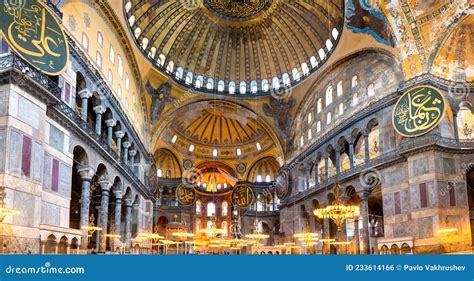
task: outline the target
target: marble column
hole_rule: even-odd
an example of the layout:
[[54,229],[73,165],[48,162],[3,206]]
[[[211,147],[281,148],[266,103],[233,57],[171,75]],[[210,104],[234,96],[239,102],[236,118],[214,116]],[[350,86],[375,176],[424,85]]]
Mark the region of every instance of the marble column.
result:
[[454,136],[456,141],[459,141],[459,134],[457,120],[457,113],[458,109],[454,108],[456,109],[453,109],[453,122]]
[[370,159],[370,154],[369,137],[369,130],[365,130],[363,133],[364,140],[365,146],[365,162],[368,163]]
[[370,192],[368,191],[363,191],[359,193],[360,201],[360,205],[362,220],[362,248],[361,253],[364,254],[370,254],[370,239],[369,220],[369,216],[368,199]]
[[[330,225],[329,220],[328,218],[324,218],[323,221],[323,239],[330,239],[330,234],[329,227]],[[322,252],[323,250],[323,254],[329,254],[330,246],[329,241],[325,241],[327,242],[324,242]]]
[[336,175],[340,175],[341,169],[340,160],[340,156],[342,149],[342,147],[338,145],[335,149],[335,155]]
[[354,141],[350,141],[349,144],[349,155],[350,169],[353,169],[355,165],[354,164]]
[[132,209],[132,205],[133,207],[132,200],[130,199],[125,199],[125,208],[126,206],[125,213],[125,241],[126,247],[130,247],[131,245],[131,229]]
[[121,190],[116,190],[115,192],[114,190],[115,200],[115,207],[114,220],[115,230],[115,234],[120,235],[121,233],[121,220],[122,200],[122,194]]
[[102,124],[102,116],[105,111],[105,107],[101,105],[94,107],[94,111],[96,114],[96,120],[95,127],[95,131],[98,136],[101,136]]
[[133,149],[135,150],[131,150],[129,151],[130,161],[130,165],[132,168],[132,170],[135,164],[135,159],[137,154],[137,150]]
[[[91,180],[94,174],[94,170],[88,167],[84,167],[84,168],[77,169],[82,179],[81,202],[80,225],[81,229],[84,227],[89,225],[89,218],[90,196],[90,188]],[[83,230],[82,236],[82,240],[81,244],[83,249],[87,249],[88,243],[88,234],[87,230]]]
[[79,92],[79,95],[82,101],[81,114],[81,119],[87,122],[88,103],[88,99],[92,96],[92,91],[91,93],[88,89],[84,89]]
[[358,218],[354,220],[354,237],[356,248],[356,254],[360,254],[360,245],[359,228],[359,222]]
[[325,160],[325,179],[326,181],[329,177],[329,155],[325,154],[324,156]]
[[122,143],[122,139],[124,136],[124,132],[122,131],[117,131],[115,132],[116,142],[116,153],[118,158],[121,158],[121,151]]
[[107,128],[107,143],[111,149],[112,146],[113,132],[113,128],[116,124],[116,121],[112,119],[110,119],[105,121]]
[[162,196],[163,198],[162,194],[164,190],[164,188],[163,187],[159,187],[158,189],[159,191],[159,195],[156,202],[157,206],[161,206],[162,204]]
[[99,227],[103,228],[99,233],[99,237],[98,241],[100,241],[99,246],[99,252],[104,253],[106,250],[106,238],[105,234],[109,233],[107,232],[108,221],[108,211],[109,203],[110,189],[112,184],[108,178],[102,178],[104,179],[99,179],[98,183],[101,189],[101,203],[99,211]]
[[123,160],[126,165],[128,165],[129,153],[129,148],[131,147],[131,143],[128,141],[126,141],[122,143],[123,149]]
[[316,161],[314,165],[315,173],[315,185],[318,185],[319,183],[319,166],[318,168],[319,163],[316,159]]

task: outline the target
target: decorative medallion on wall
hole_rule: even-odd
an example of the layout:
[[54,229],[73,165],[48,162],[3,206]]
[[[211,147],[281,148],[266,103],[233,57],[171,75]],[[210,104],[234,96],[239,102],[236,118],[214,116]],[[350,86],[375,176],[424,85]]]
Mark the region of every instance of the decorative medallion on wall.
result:
[[196,200],[196,193],[193,187],[186,186],[185,184],[181,184],[177,187],[176,192],[176,198],[178,199],[179,203],[185,206],[189,206],[194,204]]
[[242,163],[239,163],[237,166],[237,172],[240,174],[244,174],[246,170],[246,165]]
[[240,183],[237,183],[234,187],[231,196],[231,201],[233,205],[234,206],[238,208],[246,208],[252,204],[254,200],[254,194],[252,189],[248,185]]
[[283,199],[284,198],[288,195],[289,187],[289,183],[288,174],[284,171],[280,171],[277,176],[275,182],[275,189],[276,195],[279,199]]
[[158,190],[158,183],[157,168],[155,164],[152,164],[149,169],[148,173],[149,183],[151,189],[155,194]]
[[183,166],[186,170],[190,170],[193,166],[193,162],[191,160],[187,159],[186,158],[183,162]]
[[11,49],[37,69],[42,72],[49,75],[57,75],[63,72],[67,66],[69,53],[67,39],[59,23],[56,18],[48,9],[44,4],[36,0],[18,0],[16,1],[0,1],[0,32],[2,36],[7,42]]
[[427,133],[434,129],[441,121],[446,111],[446,103],[444,97],[440,91],[430,86],[417,86],[405,92],[399,99],[393,110],[392,121],[394,129],[401,135],[407,137],[416,137]]

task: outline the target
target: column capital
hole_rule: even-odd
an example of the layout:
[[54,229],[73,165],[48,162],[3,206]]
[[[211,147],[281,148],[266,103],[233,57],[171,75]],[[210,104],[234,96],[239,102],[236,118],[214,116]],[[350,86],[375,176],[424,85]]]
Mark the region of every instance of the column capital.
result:
[[129,148],[131,146],[131,142],[127,141],[125,142],[123,142],[122,145],[124,148]]
[[112,186],[112,184],[110,180],[108,179],[102,179],[97,182],[101,188],[101,191],[110,191],[110,189]]
[[116,125],[116,121],[112,119],[108,119],[110,120],[106,120],[105,122],[108,128],[109,127],[114,127]]
[[115,134],[116,138],[123,138],[125,134],[124,133],[123,131],[116,131]]
[[90,168],[92,167],[87,167],[86,166],[78,168],[78,172],[83,180],[90,181],[94,175],[94,169]]
[[103,114],[106,110],[104,106],[103,105],[99,105],[93,108],[93,109],[96,114]]
[[368,198],[371,193],[371,191],[366,189],[362,190],[357,192],[357,193],[361,200],[361,201],[365,201],[369,199]]
[[118,189],[114,189],[113,192],[116,199],[118,199],[122,200],[122,195],[123,197],[122,190]]
[[132,207],[133,204],[132,199],[128,198],[124,199],[124,200],[126,207]]
[[137,154],[137,150],[133,149],[135,150],[130,150],[129,153],[129,155],[133,157]]
[[369,129],[365,129],[360,132],[362,133],[364,137],[368,137],[370,133],[370,130]]
[[87,89],[84,89],[79,92],[79,96],[83,99],[87,99],[91,97],[92,96],[92,92]]

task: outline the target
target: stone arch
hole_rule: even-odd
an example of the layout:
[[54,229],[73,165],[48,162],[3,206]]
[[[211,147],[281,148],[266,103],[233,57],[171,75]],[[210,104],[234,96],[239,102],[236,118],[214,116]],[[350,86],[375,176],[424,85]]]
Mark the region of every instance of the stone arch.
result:
[[56,237],[54,234],[50,234],[47,238],[45,242],[45,246],[44,251],[45,254],[56,254],[56,248],[58,244],[58,242]]
[[279,170],[280,166],[277,160],[272,156],[267,156],[256,160],[251,166],[247,174],[247,181],[252,182],[258,182],[258,177],[260,174],[261,182],[267,182],[267,174],[270,178],[270,181],[274,181]]
[[[71,176],[71,189],[69,211],[69,228],[80,229],[81,203],[83,184],[83,180],[90,180],[86,177],[92,176],[85,169],[90,169],[89,157],[85,149],[82,146],[78,145],[73,148],[73,164]],[[84,175],[86,178],[83,178]]]
[[58,254],[67,254],[67,251],[69,240],[66,236],[62,236],[59,241],[58,246]]
[[181,178],[182,174],[182,169],[179,161],[177,156],[170,150],[166,148],[159,148],[155,150],[154,157],[157,169],[158,177],[167,178]]

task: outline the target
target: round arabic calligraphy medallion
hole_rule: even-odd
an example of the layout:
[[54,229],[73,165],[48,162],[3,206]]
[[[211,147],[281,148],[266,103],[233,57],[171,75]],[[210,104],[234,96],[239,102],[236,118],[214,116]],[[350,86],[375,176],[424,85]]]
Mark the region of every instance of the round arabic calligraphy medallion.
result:
[[237,183],[234,187],[231,196],[231,201],[234,206],[238,208],[246,208],[252,204],[254,200],[254,195],[253,191],[249,186],[245,184]]
[[266,11],[272,4],[272,0],[204,0],[203,2],[206,8],[207,8],[212,12],[222,18],[230,20],[236,20],[240,21],[249,20],[257,17]]
[[42,72],[49,75],[57,75],[63,72],[67,65],[69,53],[67,39],[57,19],[40,1],[34,0],[26,0],[6,1],[0,1],[0,33],[12,50],[36,68]]
[[289,188],[289,184],[288,175],[285,171],[281,171],[277,176],[275,182],[275,188],[276,194],[279,199],[282,199],[286,197],[288,193]]
[[179,203],[185,206],[189,206],[194,204],[196,200],[197,197],[194,188],[185,185],[185,184],[181,184],[177,187],[176,192],[176,197]]
[[416,137],[427,133],[434,129],[441,121],[446,111],[446,103],[443,95],[439,90],[430,86],[417,86],[405,92],[399,99],[393,110],[392,121],[394,129],[401,135],[407,137]]

